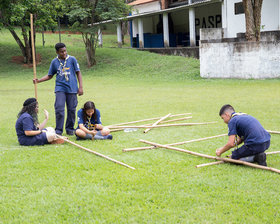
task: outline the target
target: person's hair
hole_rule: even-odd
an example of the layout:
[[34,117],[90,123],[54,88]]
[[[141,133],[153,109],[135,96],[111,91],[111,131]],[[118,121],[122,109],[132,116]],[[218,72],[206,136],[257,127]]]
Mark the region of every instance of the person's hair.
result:
[[27,113],[31,115],[34,121],[35,126],[39,124],[38,119],[37,112],[36,114],[37,100],[34,98],[30,98],[25,101],[21,110],[18,114],[17,117],[19,118],[23,113]]
[[63,43],[57,43],[55,46],[56,51],[59,51],[60,48],[63,48],[67,46]]
[[94,114],[93,115],[95,121],[96,119],[96,110],[94,102],[90,101],[87,101],[84,105],[82,109],[83,113],[83,117],[84,123],[87,119],[88,115],[86,113],[87,110],[92,109],[94,110]]
[[219,115],[220,116],[226,112],[230,112],[231,113],[235,112],[234,108],[229,104],[225,104],[227,105],[222,106],[220,110]]

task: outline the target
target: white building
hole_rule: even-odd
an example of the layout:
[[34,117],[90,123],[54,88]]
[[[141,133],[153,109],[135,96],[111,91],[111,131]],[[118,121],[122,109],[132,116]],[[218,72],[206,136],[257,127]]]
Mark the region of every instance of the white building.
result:
[[[127,17],[131,22],[131,28],[132,47],[169,47],[192,46],[198,45],[199,35],[200,28],[223,28],[224,32],[224,38],[233,38],[237,36],[237,33],[245,32],[245,16],[242,3],[242,0],[137,0],[128,4],[133,7],[132,15]],[[264,0],[262,10],[261,31],[271,31],[280,29],[280,0]]]

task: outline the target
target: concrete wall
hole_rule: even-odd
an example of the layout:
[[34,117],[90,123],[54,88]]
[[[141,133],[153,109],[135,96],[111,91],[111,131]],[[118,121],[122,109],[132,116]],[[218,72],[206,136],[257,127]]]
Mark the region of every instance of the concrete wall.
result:
[[[221,39],[211,40],[211,37],[223,37],[223,29],[201,29],[201,36],[203,39],[200,43],[200,76],[207,78],[236,78],[247,79],[280,78],[280,32],[270,32],[262,33],[262,40],[259,42],[248,42],[241,38]],[[274,41],[263,41],[268,39]]]

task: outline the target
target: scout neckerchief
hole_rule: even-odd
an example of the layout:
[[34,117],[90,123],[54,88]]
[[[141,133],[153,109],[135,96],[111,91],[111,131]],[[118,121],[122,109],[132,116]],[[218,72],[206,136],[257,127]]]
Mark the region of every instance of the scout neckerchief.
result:
[[[240,113],[233,112],[235,113],[232,113],[231,118],[235,117],[233,116],[246,115],[246,113],[244,113],[238,112]],[[235,149],[239,148],[238,147],[238,137],[236,133],[235,138]]]
[[92,116],[88,117],[87,116],[88,122],[88,129],[91,130],[95,130],[95,125],[93,124],[91,124],[91,118]]
[[65,73],[66,69],[65,67],[66,67],[67,60],[69,57],[69,56],[68,54],[65,60],[63,65],[62,63],[58,56],[57,57],[58,60],[62,68],[62,74],[64,74],[66,81],[69,81],[69,78],[66,72]]

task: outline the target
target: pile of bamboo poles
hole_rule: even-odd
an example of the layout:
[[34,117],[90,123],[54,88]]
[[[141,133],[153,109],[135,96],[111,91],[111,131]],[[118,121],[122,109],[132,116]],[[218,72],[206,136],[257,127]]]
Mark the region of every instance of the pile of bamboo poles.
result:
[[[171,113],[168,114],[162,117],[151,118],[139,120],[128,122],[116,124],[111,125],[107,126],[110,130],[112,132],[121,131],[127,128],[145,128],[144,133],[148,133],[151,129],[156,128],[166,127],[179,126],[186,126],[203,125],[212,124],[218,122],[210,122],[190,123],[184,123],[168,124],[168,123],[186,120],[192,118],[192,116],[189,116],[175,119],[167,120],[165,119],[169,118],[176,117],[180,116],[191,115],[191,113],[187,113],[171,115]],[[153,121],[151,120],[156,120],[156,122],[142,125],[136,125],[134,124],[139,123],[147,121]]]

